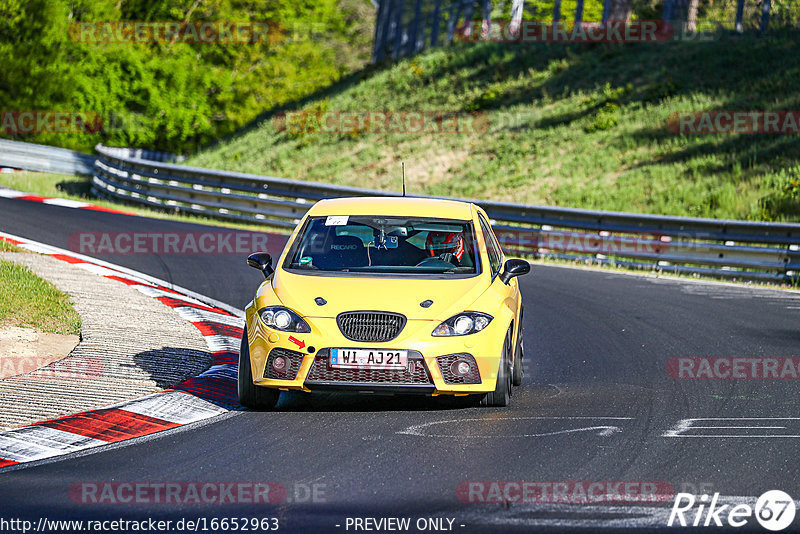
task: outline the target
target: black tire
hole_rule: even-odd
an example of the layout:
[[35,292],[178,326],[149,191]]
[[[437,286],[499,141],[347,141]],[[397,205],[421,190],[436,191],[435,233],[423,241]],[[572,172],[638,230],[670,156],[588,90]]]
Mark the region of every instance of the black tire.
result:
[[503,355],[500,362],[495,390],[484,395],[480,402],[480,406],[497,407],[505,407],[509,405],[512,392],[512,370],[510,365],[511,359],[511,333],[509,330],[504,342]]
[[518,332],[518,339],[517,348],[514,360],[512,376],[512,386],[521,386],[523,381],[524,373],[524,355],[522,331]]
[[246,327],[243,334],[239,357],[238,380],[238,395],[240,404],[245,407],[257,410],[273,410],[277,404],[280,394],[280,390],[262,387],[257,386],[253,384],[248,341]]

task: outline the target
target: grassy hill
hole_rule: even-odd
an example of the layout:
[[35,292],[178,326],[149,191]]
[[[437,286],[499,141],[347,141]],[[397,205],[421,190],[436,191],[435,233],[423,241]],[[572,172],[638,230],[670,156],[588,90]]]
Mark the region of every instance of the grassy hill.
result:
[[800,138],[796,135],[752,134],[678,135],[666,128],[670,113],[689,110],[800,110],[800,38],[775,35],[768,39],[726,37],[714,42],[677,42],[662,44],[596,45],[465,43],[426,52],[396,64],[367,69],[327,89],[282,109],[317,111],[419,110],[480,111],[486,130],[455,133],[292,132],[285,129],[279,113],[268,113],[243,131],[192,157],[189,164],[292,178],[398,190],[400,162],[405,160],[408,188],[416,193],[496,199],[541,204],[666,214],[772,220],[800,220]]

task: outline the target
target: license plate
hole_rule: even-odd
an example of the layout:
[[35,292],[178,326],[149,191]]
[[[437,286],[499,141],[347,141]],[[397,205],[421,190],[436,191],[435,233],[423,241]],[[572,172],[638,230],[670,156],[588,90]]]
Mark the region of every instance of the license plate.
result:
[[337,368],[357,368],[380,369],[405,369],[408,359],[407,351],[389,350],[357,349],[349,349],[335,348],[331,349],[330,360],[331,366]]

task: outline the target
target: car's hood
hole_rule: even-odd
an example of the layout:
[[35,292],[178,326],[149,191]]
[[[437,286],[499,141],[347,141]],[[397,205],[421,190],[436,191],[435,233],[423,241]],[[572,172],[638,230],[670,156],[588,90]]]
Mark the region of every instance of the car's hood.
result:
[[[488,288],[489,280],[483,276],[449,279],[391,278],[372,278],[352,276],[299,275],[280,270],[273,279],[273,290],[282,303],[303,316],[314,317],[336,317],[340,312],[362,310],[389,311],[404,314],[409,320],[443,320],[466,309]],[[320,307],[314,302],[319,296],[328,302]],[[430,307],[424,308],[419,304],[427,300],[434,301]]]

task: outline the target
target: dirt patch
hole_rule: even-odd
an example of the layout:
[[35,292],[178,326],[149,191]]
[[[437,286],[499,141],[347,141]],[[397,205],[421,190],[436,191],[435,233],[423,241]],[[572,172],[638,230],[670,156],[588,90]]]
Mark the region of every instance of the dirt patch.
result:
[[9,326],[0,326],[0,379],[30,374],[68,356],[81,340],[78,335],[67,335],[39,332],[32,328]]

